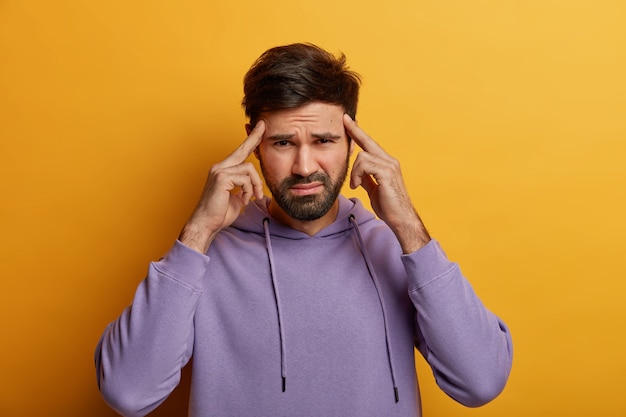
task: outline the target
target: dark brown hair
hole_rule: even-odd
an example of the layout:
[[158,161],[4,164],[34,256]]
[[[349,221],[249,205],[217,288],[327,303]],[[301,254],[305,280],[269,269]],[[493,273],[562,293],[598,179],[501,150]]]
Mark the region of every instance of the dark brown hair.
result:
[[244,77],[244,96],[242,104],[252,127],[257,123],[260,113],[288,109],[294,109],[310,102],[317,101],[341,105],[350,116],[355,120],[361,79],[359,75],[348,68],[346,64],[346,56],[342,53],[337,57],[317,46],[310,44],[296,43],[272,48],[263,53],[252,66]]

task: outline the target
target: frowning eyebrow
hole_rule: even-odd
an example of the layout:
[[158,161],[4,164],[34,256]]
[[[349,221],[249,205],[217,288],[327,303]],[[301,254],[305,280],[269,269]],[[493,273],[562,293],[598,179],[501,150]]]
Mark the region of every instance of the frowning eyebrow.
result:
[[329,132],[324,132],[326,133],[313,133],[312,136],[318,139],[341,139],[342,136],[340,135]]
[[[339,139],[343,136],[329,132],[325,132],[323,133],[312,133],[311,136],[318,139]],[[296,134],[275,134],[267,137],[269,141],[270,140],[276,141],[287,140],[292,139]]]
[[275,135],[268,136],[268,140],[279,141],[284,140],[288,140],[294,137],[296,135],[294,134],[273,134]]

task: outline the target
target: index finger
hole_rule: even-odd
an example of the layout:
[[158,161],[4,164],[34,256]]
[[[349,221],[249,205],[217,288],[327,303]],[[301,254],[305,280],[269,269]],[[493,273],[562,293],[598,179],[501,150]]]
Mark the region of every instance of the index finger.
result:
[[344,114],[343,118],[344,126],[348,132],[349,136],[355,141],[355,143],[365,151],[369,153],[376,154],[386,154],[383,148],[379,145],[359,127],[356,123],[348,114]]
[[224,160],[225,163],[235,165],[243,163],[245,161],[261,142],[265,128],[265,122],[261,120],[257,122],[257,123],[246,139],[242,142],[236,150]]

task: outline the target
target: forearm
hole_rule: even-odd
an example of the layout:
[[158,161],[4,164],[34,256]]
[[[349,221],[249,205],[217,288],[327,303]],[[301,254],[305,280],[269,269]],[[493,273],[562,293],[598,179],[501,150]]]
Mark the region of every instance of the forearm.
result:
[[191,259],[190,250],[178,243],[162,261],[151,264],[147,278],[139,285],[132,303],[105,331],[96,350],[96,364],[99,387],[106,401],[125,416],[143,416],[158,406],[178,384],[181,369],[190,357],[193,340],[193,319],[195,307],[200,295],[199,284],[188,278],[188,274],[203,274],[204,269],[203,260]]

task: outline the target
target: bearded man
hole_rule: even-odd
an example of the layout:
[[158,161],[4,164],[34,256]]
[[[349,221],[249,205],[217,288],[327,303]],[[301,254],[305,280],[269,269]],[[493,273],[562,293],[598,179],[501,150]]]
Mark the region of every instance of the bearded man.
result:
[[[426,358],[441,389],[458,402],[473,407],[488,403],[504,389],[512,363],[512,341],[506,325],[483,305],[456,264],[447,259],[438,242],[430,237],[409,196],[398,163],[355,123],[360,77],[347,67],[344,55],[337,57],[312,44],[295,44],[269,49],[258,59],[245,76],[243,104],[249,121],[246,139],[230,156],[212,167],[199,202],[166,257],[150,265],[147,277],[139,286],[131,306],[106,328],[95,353],[98,383],[105,400],[123,416],[143,416],[159,406],[179,383],[181,370],[193,356],[189,417],[230,416],[422,416],[414,358],[415,348]],[[351,187],[366,189],[374,215],[357,200],[339,195],[347,176]],[[262,177],[247,159],[255,155],[271,197],[264,197]],[[349,159],[358,146],[359,152],[350,171]]]

